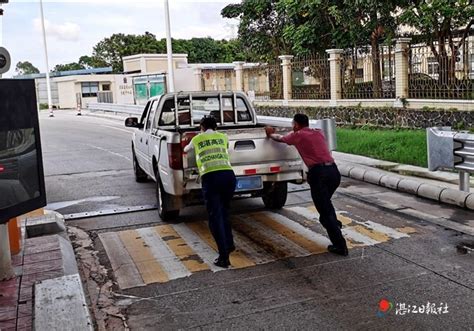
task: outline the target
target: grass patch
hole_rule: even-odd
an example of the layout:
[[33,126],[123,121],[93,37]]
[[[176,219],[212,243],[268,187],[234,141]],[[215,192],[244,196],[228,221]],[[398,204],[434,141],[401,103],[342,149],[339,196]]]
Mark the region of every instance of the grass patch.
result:
[[359,128],[355,129],[343,128],[337,128],[337,151],[347,153],[361,155],[377,159],[418,166],[427,167],[427,155],[426,134],[426,130],[409,130],[367,129]]

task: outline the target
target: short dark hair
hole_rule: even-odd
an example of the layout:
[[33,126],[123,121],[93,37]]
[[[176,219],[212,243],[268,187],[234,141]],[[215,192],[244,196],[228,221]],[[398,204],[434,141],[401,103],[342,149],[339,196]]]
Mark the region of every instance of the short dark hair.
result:
[[211,116],[205,116],[201,119],[200,124],[204,129],[204,130],[213,129],[211,130],[216,130],[217,126],[217,123],[215,117]]
[[309,125],[309,119],[307,115],[303,114],[295,114],[293,118],[293,121],[300,125],[300,126],[304,127],[308,127]]

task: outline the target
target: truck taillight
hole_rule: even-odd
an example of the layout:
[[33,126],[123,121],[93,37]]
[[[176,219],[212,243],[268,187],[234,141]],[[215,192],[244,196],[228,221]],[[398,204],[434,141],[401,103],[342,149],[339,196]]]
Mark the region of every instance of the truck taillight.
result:
[[197,132],[187,132],[182,135],[181,145],[183,148],[189,144],[191,142],[192,138],[198,134]]
[[169,143],[167,144],[168,148],[168,153],[169,165],[172,169],[176,170],[180,170],[183,169],[183,165],[182,148],[180,143]]
[[275,173],[277,173],[281,171],[281,168],[278,166],[273,166],[275,167],[270,167],[270,172]]
[[5,167],[1,165],[0,166],[0,172],[3,172],[5,169]]

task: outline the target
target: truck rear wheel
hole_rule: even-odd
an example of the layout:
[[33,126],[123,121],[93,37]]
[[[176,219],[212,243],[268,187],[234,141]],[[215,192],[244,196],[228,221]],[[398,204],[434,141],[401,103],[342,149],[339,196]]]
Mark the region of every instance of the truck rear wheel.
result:
[[158,205],[158,213],[161,219],[165,222],[171,222],[176,220],[179,216],[180,210],[172,209],[175,205],[174,201],[175,197],[165,192],[162,184],[159,178],[157,178],[156,187],[156,193]]
[[262,199],[266,207],[270,209],[278,209],[282,208],[285,204],[287,199],[287,193],[288,189],[287,182],[265,182],[264,185],[264,190],[263,194]]
[[148,176],[147,175],[139,165],[137,159],[136,160],[136,156],[133,146],[132,148],[133,164],[133,168],[136,182],[141,182],[139,183],[145,182],[148,180]]

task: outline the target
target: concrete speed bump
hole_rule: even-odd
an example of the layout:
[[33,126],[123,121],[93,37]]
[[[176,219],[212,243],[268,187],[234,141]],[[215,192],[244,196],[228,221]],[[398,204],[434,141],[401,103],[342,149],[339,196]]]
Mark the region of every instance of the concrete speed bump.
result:
[[401,179],[398,184],[398,189],[399,191],[413,194],[417,194],[418,190],[421,185],[421,183],[417,181],[409,179]]
[[447,189],[443,190],[440,195],[440,201],[446,203],[456,205],[462,207],[466,207],[466,202],[467,198],[469,195],[469,193],[457,190],[451,189]]
[[418,189],[417,194],[419,196],[425,198],[431,199],[436,201],[440,201],[440,198],[441,194],[446,188],[428,184],[421,184]]

